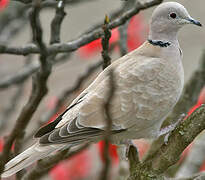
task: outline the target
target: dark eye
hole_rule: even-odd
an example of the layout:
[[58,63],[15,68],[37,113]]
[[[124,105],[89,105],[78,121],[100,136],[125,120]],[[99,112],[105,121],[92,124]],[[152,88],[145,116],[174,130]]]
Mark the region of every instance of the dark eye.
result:
[[176,17],[176,13],[171,13],[170,16],[171,18],[175,19]]

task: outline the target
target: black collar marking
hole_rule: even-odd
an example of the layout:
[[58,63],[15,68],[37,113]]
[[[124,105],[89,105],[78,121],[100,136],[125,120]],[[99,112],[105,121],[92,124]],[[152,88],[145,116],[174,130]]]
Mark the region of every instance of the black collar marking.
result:
[[169,42],[165,42],[156,40],[152,40],[148,39],[148,42],[153,45],[155,46],[166,47],[170,46],[172,44]]

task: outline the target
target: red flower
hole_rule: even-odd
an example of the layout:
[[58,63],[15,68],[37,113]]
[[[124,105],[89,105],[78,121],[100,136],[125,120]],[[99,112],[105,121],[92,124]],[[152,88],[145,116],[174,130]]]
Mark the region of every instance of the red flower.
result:
[[[116,145],[109,144],[109,154],[113,165],[118,165],[119,161],[118,155],[117,153],[117,149]],[[103,163],[105,161],[104,156],[104,148],[105,144],[104,141],[100,141],[97,145],[100,155],[100,156]]]
[[188,114],[188,116],[192,114],[195,110],[203,104],[205,103],[205,86],[204,86],[201,91],[197,102],[189,111],[187,114]]
[[4,151],[3,150],[4,143],[2,139],[0,139],[0,152]]
[[[131,19],[128,26],[127,35],[128,33],[127,41],[128,51],[131,51],[137,48],[144,40],[144,39],[142,35],[145,29],[146,29],[142,19],[140,15],[138,15],[131,18]],[[97,54],[102,50],[101,45],[101,39],[98,39],[82,47],[78,50],[79,53],[82,58],[88,58],[93,56]],[[117,28],[116,28],[112,30],[112,35],[110,39],[110,44],[116,43],[119,39],[120,36]]]
[[199,170],[200,171],[205,171],[205,160]]
[[0,0],[0,10],[2,10],[7,7],[8,3],[9,5],[9,0]]
[[[0,140],[0,152],[2,152],[4,147],[4,139],[2,137]],[[14,143],[11,148],[11,150],[14,150]]]
[[85,150],[81,152],[67,160],[64,161],[60,163],[52,169],[49,173],[53,180],[73,180],[82,179],[88,177],[91,167],[92,157],[88,150]]

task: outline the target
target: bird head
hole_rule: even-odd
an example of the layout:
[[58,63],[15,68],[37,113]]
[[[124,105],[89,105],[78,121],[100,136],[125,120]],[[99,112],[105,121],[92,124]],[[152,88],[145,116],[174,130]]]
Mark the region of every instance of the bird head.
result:
[[184,6],[176,2],[166,2],[161,4],[160,4],[153,12],[150,24],[151,33],[158,33],[175,34],[179,31],[178,30],[186,24],[193,24],[198,26],[202,26],[200,22],[194,19],[190,16],[188,12]]

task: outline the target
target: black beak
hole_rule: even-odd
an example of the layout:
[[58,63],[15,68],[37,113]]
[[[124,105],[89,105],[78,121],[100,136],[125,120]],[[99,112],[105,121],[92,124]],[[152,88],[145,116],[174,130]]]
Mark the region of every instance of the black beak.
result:
[[202,24],[198,21],[194,19],[190,19],[192,18],[188,19],[189,22],[193,24],[198,26],[202,26]]

